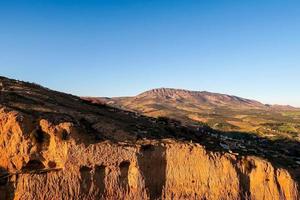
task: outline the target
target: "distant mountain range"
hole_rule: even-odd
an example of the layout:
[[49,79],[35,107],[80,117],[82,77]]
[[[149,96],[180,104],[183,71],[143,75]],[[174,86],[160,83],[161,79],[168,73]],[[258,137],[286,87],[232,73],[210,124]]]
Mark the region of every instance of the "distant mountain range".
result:
[[152,117],[166,117],[175,119],[190,125],[207,124],[213,128],[225,131],[240,131],[253,132],[261,135],[273,137],[286,137],[295,139],[299,139],[300,127],[300,109],[290,106],[264,104],[257,101],[234,96],[203,91],[192,91],[180,89],[164,88],[160,88],[147,91],[133,97],[116,97],[118,98],[88,97],[85,98],[95,103],[108,104],[116,107],[133,111]]

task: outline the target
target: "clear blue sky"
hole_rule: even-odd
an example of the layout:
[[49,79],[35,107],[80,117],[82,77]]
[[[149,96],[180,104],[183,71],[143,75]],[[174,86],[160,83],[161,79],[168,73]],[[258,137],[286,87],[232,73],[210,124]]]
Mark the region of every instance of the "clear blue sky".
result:
[[180,0],[34,0],[18,1],[0,1],[0,75],[38,83],[53,89],[84,96],[121,96],[134,95],[148,89],[159,87],[170,87],[226,93],[259,100],[265,103],[300,105],[300,0],[294,0]]

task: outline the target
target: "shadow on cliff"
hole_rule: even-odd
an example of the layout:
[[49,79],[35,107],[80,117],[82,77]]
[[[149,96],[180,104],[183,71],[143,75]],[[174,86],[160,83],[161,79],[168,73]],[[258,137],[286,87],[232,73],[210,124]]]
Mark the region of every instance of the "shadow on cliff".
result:
[[166,170],[167,166],[166,157],[166,148],[161,146],[144,145],[141,148],[140,154],[138,156],[138,164],[143,175],[145,179],[145,188],[147,188],[150,199],[158,199],[162,196],[162,192],[165,184],[166,182]]
[[14,199],[14,186],[13,182],[10,181],[9,175],[7,171],[3,168],[0,167],[0,200],[10,200]]

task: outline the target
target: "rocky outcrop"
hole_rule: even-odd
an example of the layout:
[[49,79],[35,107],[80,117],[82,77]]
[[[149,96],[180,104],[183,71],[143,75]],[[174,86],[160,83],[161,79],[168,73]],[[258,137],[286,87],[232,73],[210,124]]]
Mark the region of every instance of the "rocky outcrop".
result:
[[169,188],[167,194],[179,199],[271,199],[298,199],[298,194],[297,185],[286,170],[275,168],[268,162],[259,158],[250,156],[246,157],[239,157],[229,154],[224,154],[207,152],[202,146],[196,145],[189,145],[175,144],[170,146],[167,151],[167,177],[166,188]]
[[[33,95],[35,104],[28,100],[19,102],[24,94],[20,92],[19,98],[14,99],[10,96],[4,98],[10,98],[14,101],[3,101],[0,111],[0,199],[13,199],[17,200],[30,199],[34,200],[71,199],[178,199],[218,199],[237,200],[241,199],[266,200],[295,200],[299,199],[299,191],[297,183],[286,169],[278,167],[266,160],[256,156],[241,156],[226,152],[209,150],[201,143],[184,140],[179,140],[167,134],[170,130],[166,131],[167,127],[150,123],[148,118],[106,107],[99,107],[86,104],[78,99],[59,93],[49,93],[54,97],[51,104],[39,99],[45,89],[37,87],[40,92]],[[57,99],[66,99],[67,105],[60,105],[53,100]],[[137,130],[133,129],[133,125],[139,126]]]
[[100,142],[96,144],[85,145],[84,143],[79,143],[74,139],[79,134],[72,123],[62,123],[55,125],[42,118],[37,124],[32,124],[16,112],[1,109],[1,167],[6,170],[8,178],[2,184],[2,197],[5,190],[7,199],[129,199],[231,199],[299,199],[297,185],[288,172],[283,169],[273,167],[271,163],[256,157],[238,157],[228,153],[209,152],[201,145],[182,142],[177,142],[173,140],[151,141],[147,140],[135,145],[124,143]]

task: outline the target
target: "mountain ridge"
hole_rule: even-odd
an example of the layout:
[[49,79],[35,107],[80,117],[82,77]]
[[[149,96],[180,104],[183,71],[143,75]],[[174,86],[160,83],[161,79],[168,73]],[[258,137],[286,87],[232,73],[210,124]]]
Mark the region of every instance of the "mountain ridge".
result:
[[177,88],[163,87],[158,87],[160,88],[156,88],[150,89],[133,96],[109,97],[101,97],[83,96],[82,98],[103,100],[104,101],[118,99],[123,99],[134,98],[136,99],[146,97],[146,96],[161,97],[167,98],[176,95],[182,96],[186,95],[199,96],[203,95],[204,96],[213,96],[229,100],[238,101],[241,103],[245,103],[249,105],[256,106],[268,109],[268,108],[289,109],[300,109],[299,107],[294,106],[286,104],[275,104],[263,103],[258,100],[256,100],[253,98],[246,98],[235,95],[223,93],[213,92],[208,91],[204,90],[203,91],[184,89]]
[[199,91],[183,89],[169,88],[161,87],[163,88],[157,88],[146,91],[136,96],[137,98],[149,95],[155,95],[168,97],[169,96],[177,96],[175,95],[182,96],[189,95],[196,98],[200,98],[202,97],[201,101],[207,102],[213,100],[213,96],[216,100],[223,101],[221,100],[229,101],[233,101],[243,103],[251,104],[256,105],[263,106],[265,105],[255,100],[249,99],[244,98],[233,95],[224,94],[206,91]]
[[258,101],[244,98],[232,95],[223,94],[204,91],[192,91],[183,89],[165,88],[158,88],[149,90],[132,97],[96,98],[90,97],[84,98],[96,103],[105,104],[147,115],[153,117],[167,117],[175,119],[187,124],[207,123],[211,127],[224,131],[241,131],[254,132],[259,134],[268,135],[278,135],[286,137],[295,137],[300,139],[300,127],[299,123],[300,117],[300,109],[295,107],[282,105],[274,105],[264,104]]

